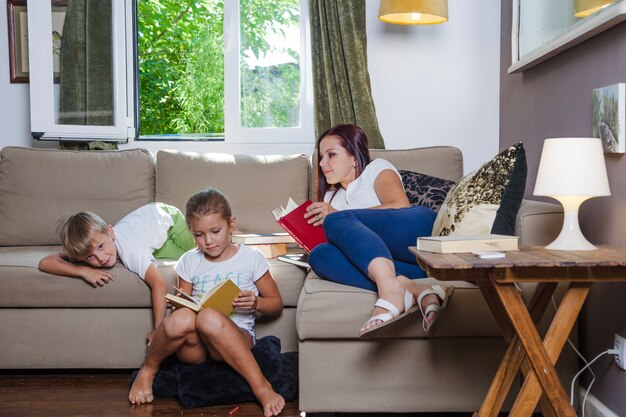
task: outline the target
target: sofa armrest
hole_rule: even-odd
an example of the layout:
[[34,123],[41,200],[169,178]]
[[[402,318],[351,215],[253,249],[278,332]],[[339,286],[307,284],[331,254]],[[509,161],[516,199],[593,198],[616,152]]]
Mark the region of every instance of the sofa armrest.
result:
[[563,210],[561,205],[557,204],[525,199],[522,202],[516,218],[515,235],[520,237],[520,246],[531,246],[536,245],[545,246],[554,240],[558,235],[562,227],[563,221]]

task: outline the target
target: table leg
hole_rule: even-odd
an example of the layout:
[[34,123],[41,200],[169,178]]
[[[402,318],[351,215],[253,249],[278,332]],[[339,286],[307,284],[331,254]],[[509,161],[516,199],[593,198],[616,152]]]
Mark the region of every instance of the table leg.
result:
[[[543,343],[551,362],[556,363],[587,296],[591,285],[590,283],[572,283],[565,294],[554,317]],[[514,405],[509,416],[514,417],[531,415],[541,395],[541,388],[535,374],[529,373]]]
[[[525,357],[525,352],[519,338],[515,335],[511,324],[496,292],[494,284],[490,281],[478,281],[478,285],[494,316],[506,341],[509,342],[509,346],[478,413],[479,417],[493,417],[497,416]],[[555,283],[544,283],[537,286],[529,306],[529,310],[533,321],[538,323],[543,315],[557,286]]]
[[542,343],[541,339],[525,305],[514,285],[510,284],[495,283],[495,289],[518,336],[542,388],[556,414],[560,416],[576,417],[574,410],[569,403],[564,389],[559,380],[555,369]]

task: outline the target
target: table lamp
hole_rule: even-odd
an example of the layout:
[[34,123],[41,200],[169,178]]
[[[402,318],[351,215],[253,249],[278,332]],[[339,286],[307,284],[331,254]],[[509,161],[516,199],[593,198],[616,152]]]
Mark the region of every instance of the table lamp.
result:
[[545,248],[556,250],[591,250],[598,249],[584,237],[579,226],[578,213],[580,205],[589,198],[610,195],[609,187],[602,144],[599,138],[551,138],[545,140],[539,165],[534,192],[535,196],[546,196],[556,199],[562,204],[564,211],[564,221],[562,229],[558,237]]

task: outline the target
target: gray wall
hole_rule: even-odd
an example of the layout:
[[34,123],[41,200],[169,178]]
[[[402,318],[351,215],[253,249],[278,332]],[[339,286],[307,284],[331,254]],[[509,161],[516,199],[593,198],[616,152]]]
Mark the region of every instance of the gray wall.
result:
[[[527,198],[532,196],[543,140],[550,137],[591,136],[591,97],[592,89],[626,81],[626,23],[621,24],[520,74],[507,75],[507,70],[511,63],[511,32],[512,0],[502,1],[501,19],[500,110],[500,149],[522,140],[527,153],[528,165]],[[612,196],[589,200],[581,206],[580,219],[583,232],[591,242],[626,246],[626,171],[626,157],[622,154],[606,155],[607,166]],[[614,284],[595,284],[582,312],[580,322],[582,354],[589,360],[593,359],[597,354],[613,346],[615,332],[626,336],[626,283]],[[626,416],[626,373],[615,365],[612,356],[606,355],[592,366],[597,378],[590,392],[619,416]],[[582,385],[588,385],[591,379],[585,375]]]

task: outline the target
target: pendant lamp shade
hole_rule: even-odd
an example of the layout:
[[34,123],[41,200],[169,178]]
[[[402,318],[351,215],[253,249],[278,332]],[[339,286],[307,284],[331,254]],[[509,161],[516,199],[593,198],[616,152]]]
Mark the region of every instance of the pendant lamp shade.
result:
[[588,16],[609,5],[615,1],[613,0],[575,0],[574,11],[576,17],[580,18]]
[[447,0],[381,0],[379,11],[379,19],[387,23],[406,25],[407,24],[436,24],[448,21],[448,7]]

